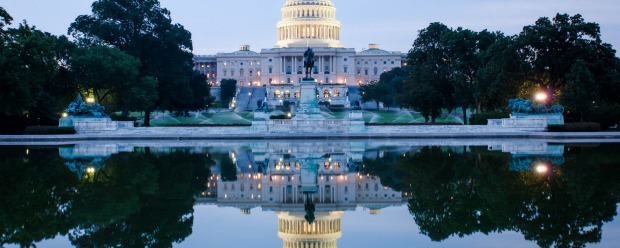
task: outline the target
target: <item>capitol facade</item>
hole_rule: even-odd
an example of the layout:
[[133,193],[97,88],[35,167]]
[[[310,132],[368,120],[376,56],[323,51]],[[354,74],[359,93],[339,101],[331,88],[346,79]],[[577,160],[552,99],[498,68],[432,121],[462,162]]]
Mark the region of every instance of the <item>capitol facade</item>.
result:
[[[272,98],[296,98],[295,88],[291,88],[287,96],[284,87],[294,87],[299,85],[303,77],[303,52],[309,47],[314,48],[316,63],[312,74],[318,85],[339,87],[338,95],[347,91],[346,86],[355,86],[379,80],[381,73],[406,64],[406,55],[400,52],[391,52],[380,49],[379,44],[370,44],[368,48],[358,52],[353,48],[345,48],[340,39],[341,24],[336,18],[336,8],[331,0],[287,0],[281,10],[283,18],[277,24],[277,41],[273,48],[263,49],[259,52],[252,51],[249,45],[241,45],[238,51],[213,55],[196,55],[194,59],[195,69],[204,73],[211,85],[217,87],[223,79],[236,79],[239,87],[269,87],[268,92]],[[321,96],[337,98],[335,90],[326,90],[325,95],[321,91]],[[275,88],[282,87],[282,91]]]

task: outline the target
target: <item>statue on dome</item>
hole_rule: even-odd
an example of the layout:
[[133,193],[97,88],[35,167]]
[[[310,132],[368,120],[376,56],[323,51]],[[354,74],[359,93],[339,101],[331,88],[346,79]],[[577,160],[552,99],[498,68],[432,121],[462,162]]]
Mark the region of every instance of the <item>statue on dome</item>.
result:
[[314,58],[314,54],[313,50],[309,47],[308,48],[304,53],[304,67],[306,74],[305,79],[313,79],[312,76],[312,72],[314,68],[314,62],[315,62]]

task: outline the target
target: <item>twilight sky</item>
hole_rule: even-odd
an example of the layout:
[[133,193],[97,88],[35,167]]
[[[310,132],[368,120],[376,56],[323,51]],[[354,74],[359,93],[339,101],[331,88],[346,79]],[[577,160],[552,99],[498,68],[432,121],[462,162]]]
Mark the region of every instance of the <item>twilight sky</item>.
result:
[[[408,52],[419,30],[425,28],[432,22],[441,22],[451,27],[462,27],[478,31],[483,29],[498,30],[510,35],[519,33],[523,26],[532,24],[541,16],[553,17],[557,13],[582,14],[586,21],[600,23],[603,41],[612,44],[617,50],[620,46],[620,20],[617,16],[620,11],[620,2],[616,0],[439,0],[432,1],[423,0],[333,0],[338,10],[337,17],[342,23],[341,40],[345,47],[360,50],[367,47],[369,43],[379,43],[384,50]],[[242,44],[249,44],[254,51],[273,47],[276,41],[276,24],[280,18],[280,10],[285,0],[161,0],[162,5],[171,11],[173,21],[181,24],[193,34],[194,53],[203,55],[235,51]],[[57,35],[66,34],[68,26],[80,14],[90,14],[91,0],[0,0],[0,6],[4,7],[14,18],[14,25],[24,20],[40,29]]]

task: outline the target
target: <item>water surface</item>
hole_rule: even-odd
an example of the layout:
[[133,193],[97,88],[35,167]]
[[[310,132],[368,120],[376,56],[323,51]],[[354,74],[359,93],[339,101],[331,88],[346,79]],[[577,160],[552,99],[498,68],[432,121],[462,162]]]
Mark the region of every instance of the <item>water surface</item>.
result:
[[0,146],[0,244],[5,247],[33,246],[44,247],[248,247],[434,247],[616,247],[620,242],[620,221],[616,220],[620,198],[620,144],[565,144],[531,140],[467,141],[438,140],[420,141],[293,141],[148,143],[134,142],[95,142],[56,146]]

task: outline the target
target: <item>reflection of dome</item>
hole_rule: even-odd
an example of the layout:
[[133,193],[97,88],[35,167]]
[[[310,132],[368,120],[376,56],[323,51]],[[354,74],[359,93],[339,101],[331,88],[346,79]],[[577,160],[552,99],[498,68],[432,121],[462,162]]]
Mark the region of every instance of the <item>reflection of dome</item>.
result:
[[342,236],[341,219],[343,212],[339,211],[332,211],[334,212],[322,213],[315,213],[316,218],[313,224],[310,224],[304,219],[305,213],[278,212],[278,235],[283,241],[283,248],[301,248],[305,247],[328,248],[333,248],[337,247],[337,240]]
[[339,48],[343,47],[340,41],[340,23],[336,18],[336,9],[330,0],[288,0],[282,9],[282,19],[277,26],[278,41],[276,47],[280,48],[293,47],[334,47]]

